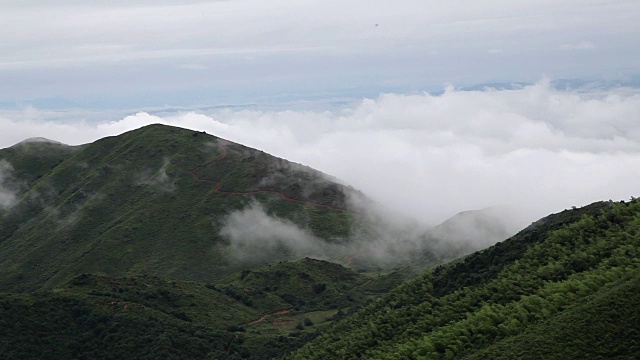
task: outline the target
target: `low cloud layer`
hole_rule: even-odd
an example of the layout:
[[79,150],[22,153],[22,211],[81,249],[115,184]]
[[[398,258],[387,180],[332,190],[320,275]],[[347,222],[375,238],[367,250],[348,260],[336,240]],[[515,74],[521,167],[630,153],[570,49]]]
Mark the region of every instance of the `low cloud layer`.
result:
[[240,211],[234,212],[228,216],[219,234],[230,243],[231,261],[254,262],[267,259],[273,260],[278,259],[299,258],[307,256],[322,258],[329,252],[328,244],[312,235],[309,231],[303,230],[288,220],[267,215],[259,203],[255,202],[248,207]]
[[255,201],[243,209],[232,212],[224,219],[220,234],[227,242],[231,262],[237,265],[245,265],[311,257],[359,267],[372,268],[416,265],[418,269],[425,265],[444,262],[489,246],[514,234],[516,229],[507,229],[509,222],[498,209],[489,209],[478,212],[467,212],[453,218],[433,229],[386,211],[383,206],[379,206],[367,201],[367,207],[362,207],[356,202],[350,202],[350,208],[358,213],[354,222],[348,239],[339,239],[329,242],[314,235],[310,229],[303,228],[286,219],[267,214],[260,202]]
[[0,144],[6,147],[27,137],[44,136],[69,144],[83,143],[152,123],[161,123],[203,131],[301,163],[335,176],[395,211],[424,223],[434,225],[461,211],[500,205],[513,205],[526,209],[528,222],[550,213],[600,200],[625,199],[639,194],[637,180],[640,176],[640,94],[637,90],[617,89],[602,93],[568,92],[555,90],[543,81],[535,85],[516,90],[457,91],[451,88],[439,97],[427,94],[408,95],[384,94],[375,99],[367,99],[337,111],[270,111],[225,109],[207,113],[185,112],[162,116],[139,113],[120,120],[102,124],[42,122],[37,110],[31,109],[28,118],[22,113],[6,113],[0,116],[0,126],[7,130],[0,134]]

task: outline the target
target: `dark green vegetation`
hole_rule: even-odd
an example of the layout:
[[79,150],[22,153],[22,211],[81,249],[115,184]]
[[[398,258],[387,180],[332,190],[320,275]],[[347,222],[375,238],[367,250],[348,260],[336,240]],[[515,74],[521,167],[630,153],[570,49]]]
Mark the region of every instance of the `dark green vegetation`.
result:
[[[80,273],[93,273],[116,277],[146,274],[205,282],[216,281],[249,265],[230,258],[228,246],[219,233],[228,215],[258,200],[266,213],[290,221],[327,242],[343,241],[349,234],[353,215],[337,209],[346,209],[346,193],[353,190],[330,181],[320,172],[202,133],[160,125],[152,125],[114,137],[105,138],[79,147],[48,143],[23,143],[0,151],[0,159],[11,166],[10,181],[2,186],[15,192],[18,200],[12,207],[0,208],[0,291],[22,292],[55,287]],[[263,255],[262,263],[287,257],[275,250]],[[325,207],[297,201],[286,201],[279,193],[293,199],[329,205]],[[244,195],[223,192],[265,191]]]
[[354,302],[361,301],[362,293],[353,290],[366,283],[369,279],[352,271],[347,271],[342,266],[324,261],[307,258],[296,262],[282,262],[260,269],[243,271],[239,276],[234,276],[225,285],[227,289],[234,289],[258,296],[262,294],[272,294],[284,300],[289,308],[303,308],[309,310],[316,310],[352,306]]
[[237,358],[266,359],[277,357],[300,346],[338,319],[350,308],[356,308],[382,290],[373,286],[369,279],[341,266],[318,260],[305,259],[295,262],[284,262],[234,275],[227,281],[216,284],[204,284],[146,276],[127,278],[114,278],[84,274],[55,289],[24,294],[0,294],[0,358],[30,358],[43,356],[50,358],[193,358],[232,359]]
[[49,294],[32,294],[30,295],[0,295],[0,356],[4,359],[28,359],[37,358],[60,359],[87,359],[110,358],[114,359],[201,358],[239,358],[244,350],[239,341],[233,334],[180,320],[157,311],[135,304],[124,303],[110,298],[84,297],[80,296]]
[[343,321],[289,357],[297,359],[454,359],[518,358],[537,359],[637,359],[640,355],[640,216],[640,200],[627,203],[596,203],[581,209],[568,210],[539,221],[510,239],[451,264],[438,267],[416,279],[398,287]]

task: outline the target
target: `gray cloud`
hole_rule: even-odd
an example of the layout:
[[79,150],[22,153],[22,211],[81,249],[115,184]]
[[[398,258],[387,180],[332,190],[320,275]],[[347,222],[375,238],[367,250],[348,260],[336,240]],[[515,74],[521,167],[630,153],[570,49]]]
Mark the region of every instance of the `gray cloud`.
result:
[[[47,1],[32,0],[13,4],[0,4],[0,81],[14,85],[0,91],[0,101],[28,100],[40,97],[68,97],[75,100],[102,99],[105,94],[121,96],[120,103],[133,95],[143,98],[158,97],[159,104],[180,101],[176,95],[183,92],[206,93],[210,97],[220,92],[258,93],[268,96],[305,92],[347,91],[355,89],[418,89],[438,87],[444,82],[473,83],[502,79],[532,80],[544,73],[565,77],[585,76],[638,69],[637,62],[640,3],[623,0],[595,0],[586,5],[578,0],[523,2],[482,0],[460,4],[413,0],[398,1],[302,2],[279,0],[268,3],[259,0],[223,1],[101,2],[64,1],[53,6]],[[570,56],[563,49],[592,48],[588,58]]]

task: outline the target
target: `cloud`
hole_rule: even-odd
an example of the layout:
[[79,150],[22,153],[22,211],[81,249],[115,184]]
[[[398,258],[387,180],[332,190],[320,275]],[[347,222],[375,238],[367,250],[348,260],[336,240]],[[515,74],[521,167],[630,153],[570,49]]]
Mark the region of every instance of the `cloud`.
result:
[[3,159],[0,159],[0,210],[4,210],[11,207],[15,204],[17,197],[17,192],[15,184],[15,180],[13,174],[13,168],[11,164],[7,161]]
[[[123,3],[66,1],[55,6],[44,0],[31,0],[14,4],[1,4],[0,13],[0,82],[13,85],[0,88],[0,102],[59,97],[87,107],[107,103],[120,108],[133,99],[158,105],[166,103],[188,105],[236,92],[243,101],[252,96],[274,98],[283,94],[354,93],[354,87],[361,92],[403,90],[441,87],[442,82],[473,83],[510,79],[527,82],[545,72],[564,77],[600,75],[638,69],[637,61],[640,3],[624,0],[608,1],[598,0],[585,7],[579,0],[520,2],[479,0],[459,6],[454,3],[412,0],[396,2],[355,0],[347,2],[334,0],[321,2],[276,0],[268,4],[258,0],[228,1],[172,1]],[[556,54],[559,44],[568,49],[592,48],[593,42],[573,43],[577,39],[590,39],[600,46],[587,57],[566,58]],[[497,56],[486,49],[502,50],[507,56]],[[184,69],[197,70],[204,67],[208,70],[188,72]],[[180,98],[188,91],[191,96]]]
[[268,215],[259,203],[255,202],[245,209],[231,213],[227,218],[219,234],[229,242],[231,254],[231,260],[235,262],[256,262],[262,260],[267,260],[295,258],[310,256],[317,258],[327,257],[327,250],[330,245],[320,239],[313,236],[310,232],[300,228],[288,220]]
[[638,195],[637,180],[640,176],[640,94],[637,90],[619,89],[598,93],[559,91],[550,87],[547,80],[516,90],[458,91],[451,88],[441,95],[418,94],[414,95],[386,94],[332,111],[280,111],[223,109],[206,112],[180,112],[158,116],[140,113],[115,121],[100,124],[39,121],[37,110],[21,121],[11,121],[11,113],[5,113],[0,123],[4,130],[0,135],[0,144],[7,146],[28,137],[43,136],[69,144],[89,142],[104,136],[113,135],[151,123],[161,123],[203,131],[315,168],[342,180],[393,210],[423,223],[434,225],[461,211],[500,205],[514,205],[527,209],[526,221],[532,221],[549,213],[599,200],[624,199]]
[[169,175],[167,170],[170,169],[171,161],[169,158],[164,158],[162,166],[158,170],[146,169],[139,171],[136,176],[135,183],[137,185],[147,185],[156,190],[169,193],[174,191],[176,188],[175,181],[176,180]]
[[564,50],[591,50],[596,48],[594,44],[592,42],[588,41],[583,41],[573,44],[564,44],[559,46],[559,49]]

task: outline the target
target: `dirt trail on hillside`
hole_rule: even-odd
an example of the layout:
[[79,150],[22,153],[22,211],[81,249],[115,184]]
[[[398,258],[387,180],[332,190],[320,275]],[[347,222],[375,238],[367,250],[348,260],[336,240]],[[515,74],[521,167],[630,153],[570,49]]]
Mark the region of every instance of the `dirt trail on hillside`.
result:
[[351,265],[353,262],[354,258],[359,257],[370,255],[370,252],[366,252],[362,253],[353,255],[348,258],[346,263],[345,266]]
[[198,172],[201,168],[212,163],[213,162],[222,160],[226,158],[228,154],[228,152],[225,142],[220,145],[222,150],[222,154],[216,158],[196,167],[188,172],[197,180],[208,183],[215,184],[213,191],[215,192],[232,195],[245,195],[260,194],[264,193],[269,194],[274,194],[279,196],[286,201],[296,202],[312,206],[320,207],[343,212],[355,213],[349,210],[332,206],[327,204],[317,203],[290,197],[282,192],[270,190],[239,191],[221,190],[222,182],[218,180],[207,179],[200,176]]
[[282,315],[290,312],[294,309],[282,309],[284,310],[279,310],[272,313],[266,314],[259,318],[245,323],[239,325],[239,326],[243,326],[255,324],[264,321],[267,317],[271,316]]
[[[221,190],[222,182],[218,180],[209,179],[201,177],[198,173],[200,169],[214,162],[224,160],[228,154],[227,144],[223,142],[219,145],[223,153],[221,155],[214,159],[204,163],[188,171],[195,180],[202,182],[213,184],[215,185],[213,191],[219,193],[231,195],[243,195],[260,194],[264,193],[269,194],[274,194],[280,196],[283,200],[301,203],[307,205],[326,208],[328,209],[355,214],[359,212],[336,207],[326,204],[312,202],[293,198],[279,191],[266,190],[244,191],[239,191]],[[367,255],[370,253],[361,253],[363,254],[352,255],[347,261],[347,265],[351,265],[354,257]],[[264,317],[262,318],[255,321],[257,322],[262,321]],[[252,324],[252,322],[246,324]]]

